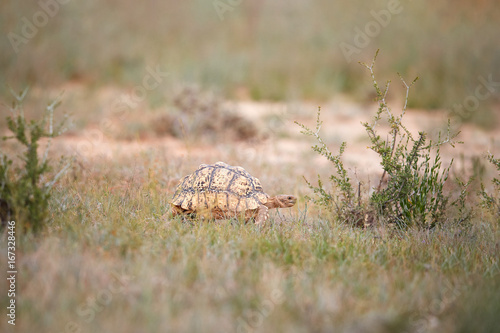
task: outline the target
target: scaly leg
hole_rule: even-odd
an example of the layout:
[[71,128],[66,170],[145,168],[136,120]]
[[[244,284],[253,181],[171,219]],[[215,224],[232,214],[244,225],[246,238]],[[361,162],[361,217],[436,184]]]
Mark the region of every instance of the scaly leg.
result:
[[257,215],[255,220],[255,224],[259,225],[264,223],[268,218],[269,216],[268,211],[268,207],[264,206],[265,205],[260,205],[257,211]]

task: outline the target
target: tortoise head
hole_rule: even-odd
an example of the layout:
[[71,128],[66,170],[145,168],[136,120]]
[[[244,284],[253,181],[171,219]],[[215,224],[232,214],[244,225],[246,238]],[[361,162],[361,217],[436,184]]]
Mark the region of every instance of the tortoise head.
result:
[[278,196],[268,198],[268,202],[264,205],[271,209],[274,208],[286,208],[294,206],[297,200],[296,196],[290,195],[276,195]]

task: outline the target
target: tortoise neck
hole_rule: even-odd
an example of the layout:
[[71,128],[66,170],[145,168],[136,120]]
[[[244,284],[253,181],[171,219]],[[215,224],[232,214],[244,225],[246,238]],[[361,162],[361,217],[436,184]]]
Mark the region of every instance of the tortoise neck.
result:
[[283,207],[277,198],[278,197],[269,197],[267,203],[263,204],[270,209],[278,208]]

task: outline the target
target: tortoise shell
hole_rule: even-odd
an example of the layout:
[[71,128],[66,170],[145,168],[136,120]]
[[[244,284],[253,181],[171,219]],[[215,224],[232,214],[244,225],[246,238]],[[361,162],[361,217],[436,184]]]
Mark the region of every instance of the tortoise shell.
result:
[[206,211],[217,212],[217,215],[233,215],[251,210],[255,210],[260,206],[266,203],[269,197],[263,190],[260,181],[256,178],[250,175],[246,170],[239,166],[231,166],[222,162],[218,162],[212,165],[203,164],[193,173],[183,178],[177,186],[176,191],[172,200],[172,205],[182,209],[184,212],[197,212]]

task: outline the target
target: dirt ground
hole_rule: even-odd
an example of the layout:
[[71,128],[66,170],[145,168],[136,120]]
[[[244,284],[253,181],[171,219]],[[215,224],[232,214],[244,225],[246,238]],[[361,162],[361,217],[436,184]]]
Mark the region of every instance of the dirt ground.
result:
[[[71,83],[60,89],[32,91],[35,95],[56,96],[64,89],[62,111],[70,113],[71,122],[68,132],[55,139],[52,144],[53,152],[76,156],[77,161],[91,165],[127,160],[145,159],[152,156],[174,170],[175,177],[179,178],[202,163],[213,163],[220,161],[243,166],[268,186],[292,186],[296,188],[304,185],[303,177],[314,180],[318,174],[326,177],[334,172],[326,159],[312,151],[311,146],[315,144],[314,138],[303,135],[295,121],[314,129],[318,107],[321,107],[321,136],[332,152],[336,153],[341,143],[346,141],[347,147],[342,159],[354,179],[371,182],[381,174],[380,161],[377,155],[368,148],[370,143],[362,122],[371,122],[377,108],[377,103],[359,104],[342,95],[333,96],[327,103],[301,102],[257,102],[246,100],[221,102],[223,108],[251,122],[258,129],[256,137],[245,140],[235,140],[222,136],[209,139],[202,137],[192,138],[188,135],[177,137],[170,135],[148,135],[152,131],[151,126],[160,114],[169,112],[166,106],[153,108],[146,101],[142,101],[126,112],[118,115],[113,109],[118,96],[122,96],[128,92],[114,87],[102,87],[93,91],[81,85]],[[454,158],[454,171],[461,174],[471,175],[474,161],[485,156],[489,152],[500,156],[500,139],[498,129],[487,131],[471,124],[460,125],[451,113],[451,123],[454,131],[462,131],[456,140],[465,142],[452,148],[448,145],[443,146],[441,151],[444,165]],[[446,110],[424,110],[408,109],[402,122],[415,137],[419,131],[424,131],[436,140],[439,129],[444,132],[449,114]],[[393,114],[400,114],[403,101],[395,101],[390,104]],[[127,131],[135,126],[141,128],[141,135],[127,135]],[[388,134],[389,127],[380,121],[379,128],[381,136]],[[263,173],[262,168],[272,170]]]

